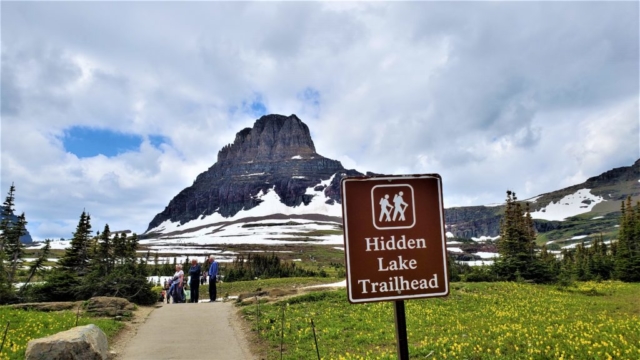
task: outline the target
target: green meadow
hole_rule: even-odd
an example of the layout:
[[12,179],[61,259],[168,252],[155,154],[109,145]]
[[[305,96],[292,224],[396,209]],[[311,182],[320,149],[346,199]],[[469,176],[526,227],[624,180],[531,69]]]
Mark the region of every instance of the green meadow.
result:
[[[9,326],[3,348],[0,353],[0,360],[17,360],[24,359],[27,345],[30,340],[49,336],[67,330],[76,326],[76,313],[71,311],[51,312],[46,312],[26,310],[12,309],[8,307],[0,307],[0,343],[8,322]],[[77,320],[77,325],[81,326],[90,324],[94,324],[104,331],[108,338],[112,338],[122,327],[122,323],[109,319],[80,316]]]
[[[565,288],[549,285],[537,285],[521,283],[452,283],[450,297],[405,301],[409,350],[411,359],[640,359],[640,285],[617,282],[586,282]],[[319,355],[323,359],[396,359],[396,347],[393,306],[390,302],[350,305],[345,290],[335,291],[315,292],[276,303],[246,306],[242,312],[262,348],[261,358],[280,359],[281,339],[283,359],[317,359],[311,320],[315,323]]]

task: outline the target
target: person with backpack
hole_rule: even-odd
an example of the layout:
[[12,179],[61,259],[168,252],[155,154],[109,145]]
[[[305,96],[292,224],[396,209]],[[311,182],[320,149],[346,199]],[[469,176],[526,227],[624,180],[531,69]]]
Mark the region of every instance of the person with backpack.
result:
[[182,265],[178,264],[176,266],[176,272],[172,278],[171,285],[169,291],[169,296],[173,297],[174,303],[179,303],[183,302],[183,283],[184,273],[182,269]]

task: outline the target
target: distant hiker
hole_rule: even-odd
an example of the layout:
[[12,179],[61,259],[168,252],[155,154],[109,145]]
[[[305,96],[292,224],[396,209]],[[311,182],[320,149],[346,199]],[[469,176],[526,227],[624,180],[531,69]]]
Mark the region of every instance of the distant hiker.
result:
[[203,271],[200,279],[200,284],[203,285],[205,284],[206,280],[206,275]]
[[190,280],[189,284],[190,290],[190,303],[198,303],[199,295],[199,289],[200,283],[199,283],[201,276],[201,268],[196,259],[195,258],[191,260],[191,266],[189,270]]
[[394,208],[391,206],[388,200],[389,196],[390,195],[386,194],[385,195],[383,199],[382,197],[379,203],[381,207],[381,211],[379,219],[379,222],[382,222],[383,218],[386,214],[386,220],[384,221],[391,221],[390,214],[389,210]]
[[213,255],[210,255],[209,260],[210,265],[208,270],[209,282],[209,290],[210,302],[215,302],[217,297],[217,292],[216,285],[218,273],[218,269],[219,265],[215,260]]
[[182,269],[182,265],[178,264],[176,266],[176,271],[172,279],[171,285],[169,290],[169,294],[173,299],[173,303],[179,303],[183,302],[183,288],[184,284],[183,283],[184,273]]

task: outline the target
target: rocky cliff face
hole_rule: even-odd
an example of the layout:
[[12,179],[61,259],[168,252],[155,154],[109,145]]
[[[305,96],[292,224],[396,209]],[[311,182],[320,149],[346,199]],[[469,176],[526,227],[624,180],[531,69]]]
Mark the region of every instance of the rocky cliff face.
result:
[[[445,209],[445,223],[446,231],[452,233],[455,237],[466,238],[470,238],[486,236],[493,237],[499,236],[500,232],[500,223],[504,210],[503,206],[488,207],[482,206],[473,206],[469,207],[460,207]],[[560,227],[560,222],[556,221],[534,220],[534,226],[537,232],[541,233],[551,231]]]
[[332,183],[322,190],[330,201],[340,202],[339,181],[343,175],[362,175],[352,170],[345,170],[339,161],[326,158],[317,153],[308,128],[297,116],[267,115],[257,120],[252,128],[246,128],[237,133],[233,143],[225,146],[219,151],[217,162],[206,171],[198,175],[192,186],[183,190],[171,200],[168,206],[150,222],[147,232],[167,220],[183,223],[216,213],[229,218],[243,209],[248,210],[260,204],[259,193],[274,189],[284,204],[288,206],[308,205],[313,195],[305,195],[307,188],[315,186],[337,174]]

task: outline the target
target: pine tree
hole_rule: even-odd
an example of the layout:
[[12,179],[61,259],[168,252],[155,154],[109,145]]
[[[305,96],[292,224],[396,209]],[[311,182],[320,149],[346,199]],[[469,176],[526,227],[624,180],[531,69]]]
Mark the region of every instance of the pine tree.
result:
[[154,266],[153,275],[158,276],[160,275],[159,256],[158,251],[155,251],[154,256]]
[[631,201],[631,197],[628,197],[626,203],[622,203],[621,211],[622,213],[618,241],[616,245],[615,258],[615,274],[618,279],[628,282],[640,282],[640,203],[637,204],[635,210],[632,206]]
[[12,184],[9,191],[2,208],[2,218],[0,221],[0,231],[2,232],[0,235],[0,303],[5,303],[11,301],[14,296],[14,287],[8,280],[8,274],[5,267],[6,258],[6,254],[4,250],[7,237],[11,228],[11,216],[13,216],[14,196],[15,188],[13,184]]
[[15,187],[12,183],[8,194],[3,204],[2,215],[2,219],[0,222],[0,253],[0,264],[1,280],[10,284],[14,282],[16,273],[18,268],[21,264],[24,256],[24,246],[19,239],[27,233],[26,228],[27,221],[24,213],[17,217],[17,221],[13,221],[15,209],[14,210],[15,194]]
[[51,240],[47,239],[45,241],[45,245],[42,251],[34,263],[30,266],[29,270],[29,274],[25,282],[20,289],[20,294],[22,294],[30,282],[37,272],[44,269],[43,263],[48,260],[47,259],[49,255],[51,246]]
[[545,245],[543,245],[540,251],[540,261],[545,265],[547,272],[554,275],[555,278],[560,272],[561,263],[558,260],[554,254],[550,253]]
[[576,279],[580,281],[587,281],[592,279],[591,273],[589,272],[589,268],[588,251],[583,241],[576,246],[575,257],[575,265],[574,267]]
[[62,269],[80,276],[84,276],[89,270],[89,264],[91,257],[91,244],[92,246],[90,215],[83,211],[76,229],[71,240],[70,247],[66,249],[65,253],[58,263]]
[[15,208],[14,210],[15,192],[15,187],[12,183],[9,192],[3,204],[2,211],[2,218],[0,222],[0,231],[2,231],[2,234],[0,234],[0,252],[4,251],[4,247],[11,230],[12,226],[12,217],[14,216]]
[[133,264],[137,262],[137,258],[138,238],[136,233],[134,233],[128,237],[123,233],[121,234],[123,246],[123,259],[125,263],[129,263]]
[[98,242],[97,251],[94,263],[98,266],[98,270],[100,275],[104,276],[109,274],[113,266],[113,253],[111,239],[111,234],[108,223],[106,224],[103,231],[99,237]]
[[505,280],[512,281],[521,279],[539,282],[549,282],[553,278],[547,267],[541,261],[538,254],[535,253],[536,244],[535,246],[536,233],[530,213],[528,203],[525,211],[522,206],[517,200],[515,192],[507,191],[507,196],[505,209],[505,213],[500,226],[500,237],[497,243],[498,251],[500,256],[494,264],[493,268],[498,278]]
[[17,270],[22,263],[22,260],[24,256],[24,246],[20,240],[21,237],[27,234],[26,227],[27,221],[23,212],[17,219],[16,223],[12,226],[6,239],[4,249],[9,267],[8,275],[8,281],[13,284]]

